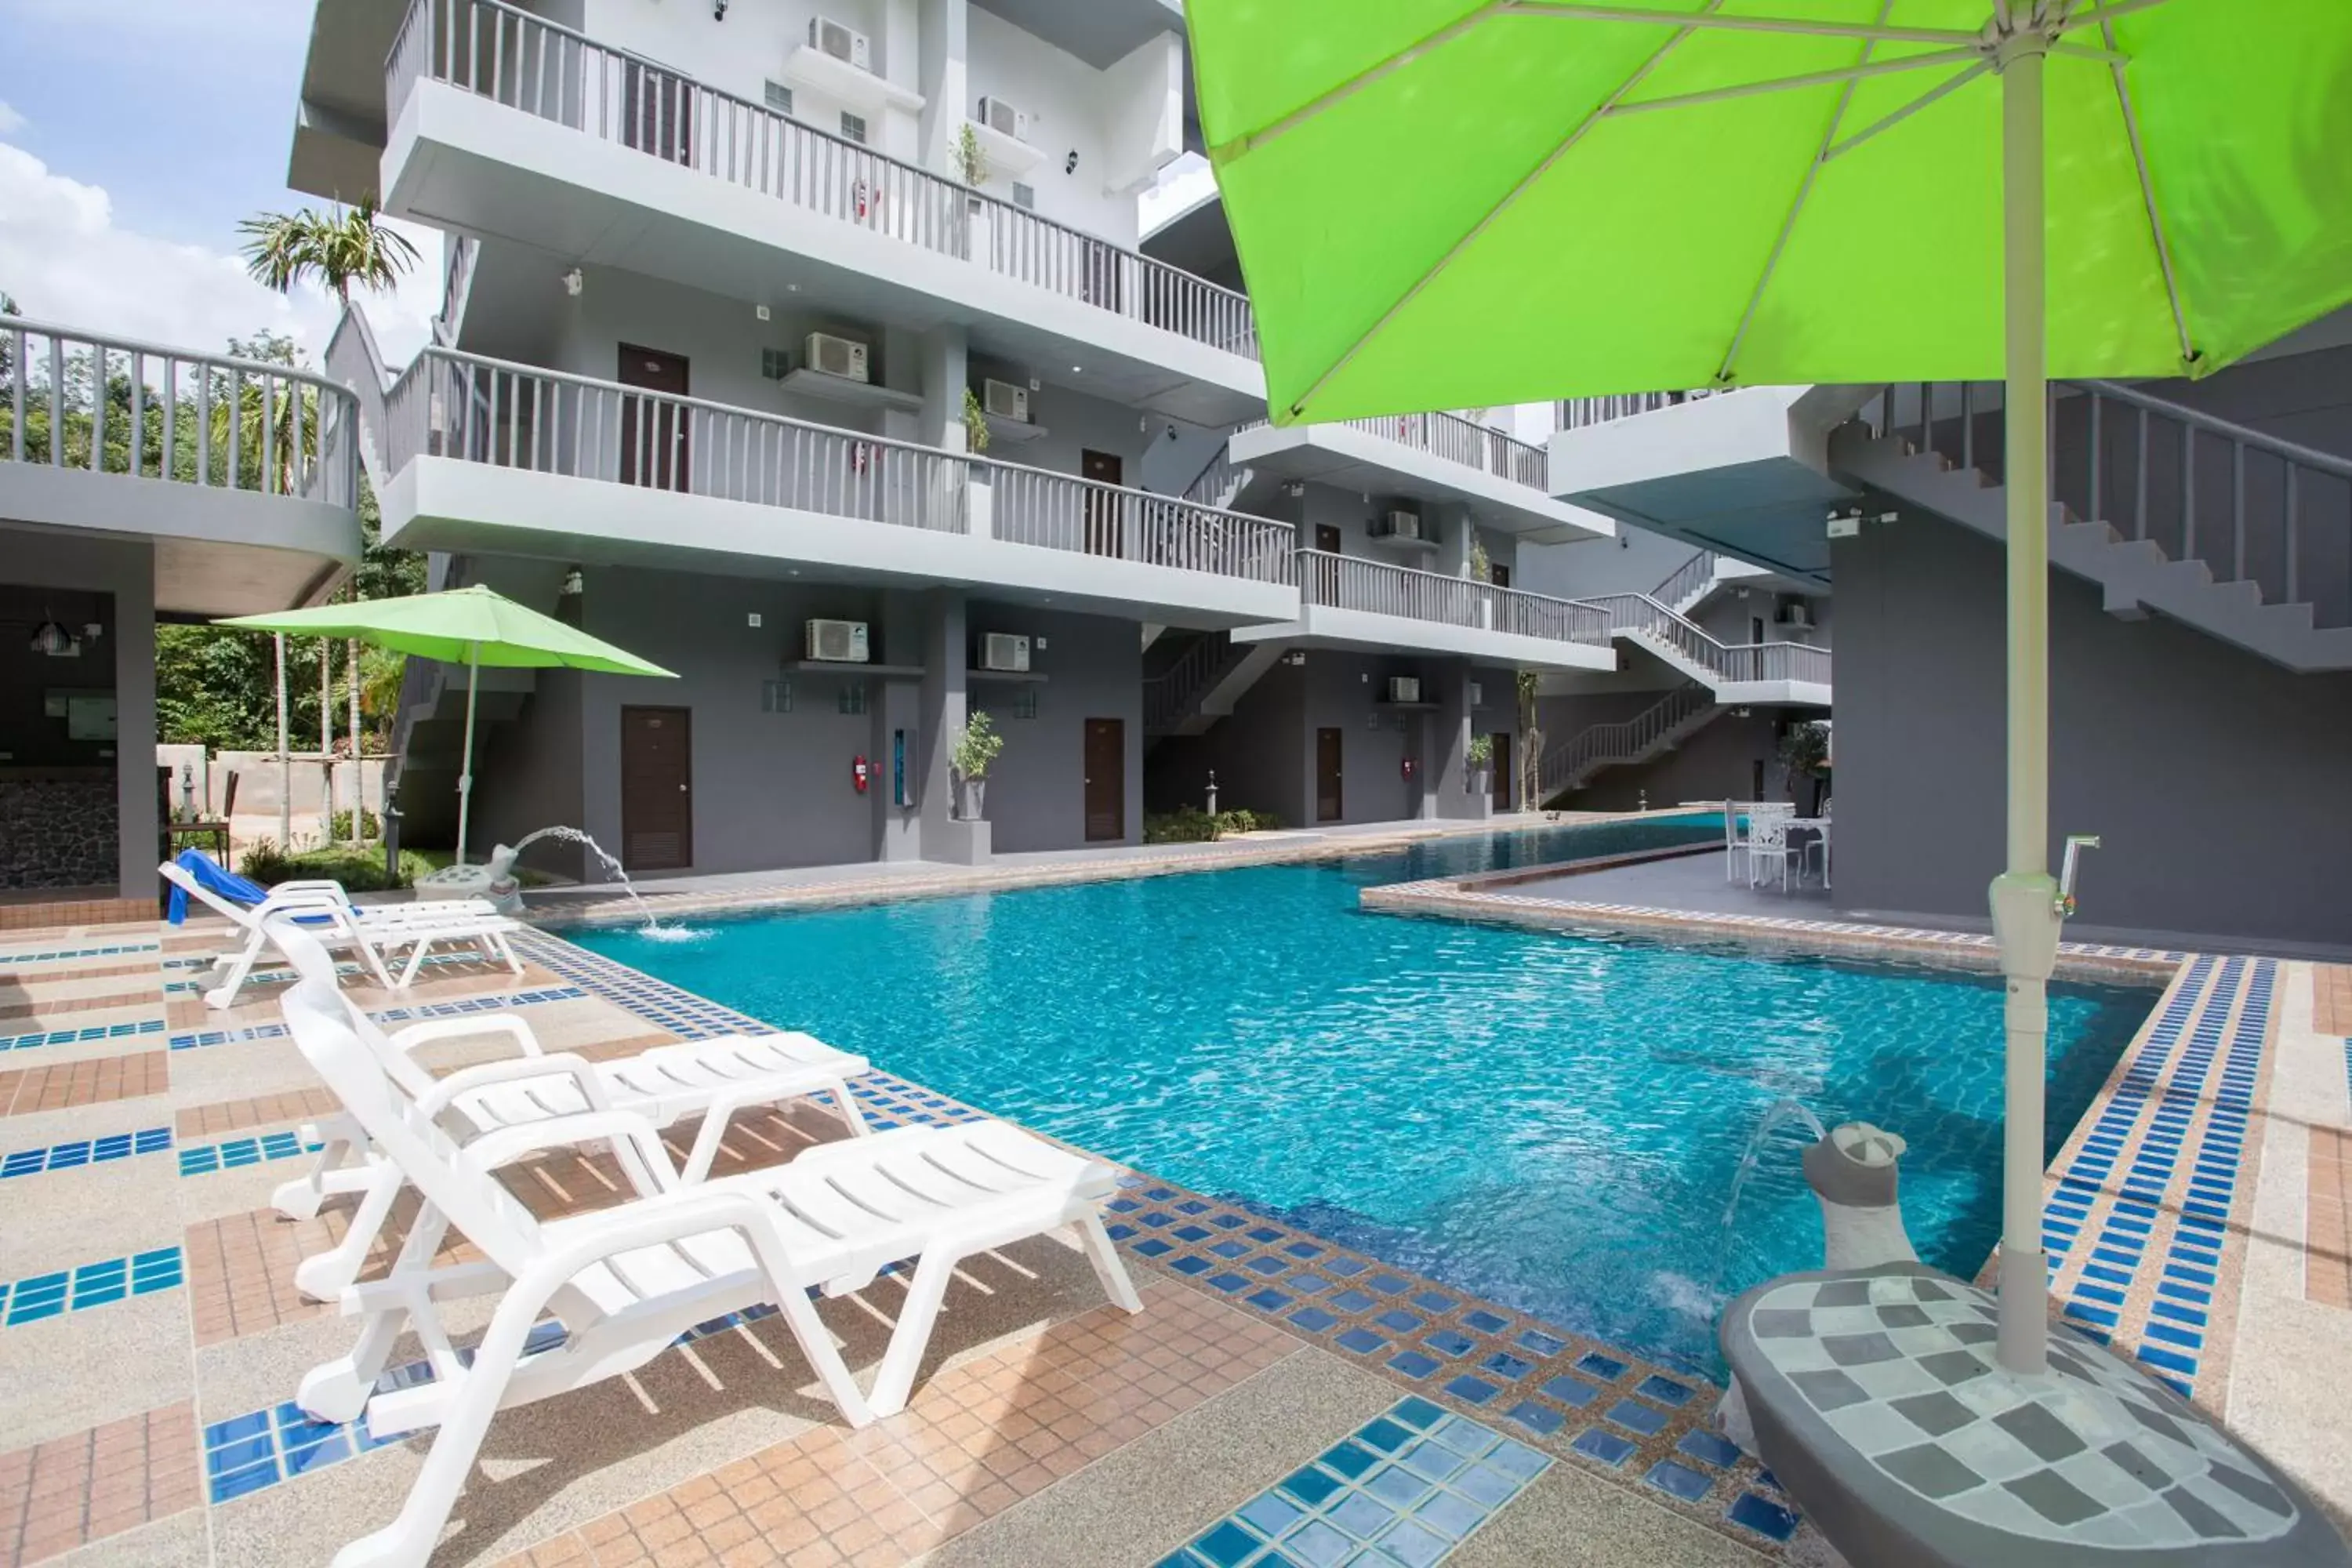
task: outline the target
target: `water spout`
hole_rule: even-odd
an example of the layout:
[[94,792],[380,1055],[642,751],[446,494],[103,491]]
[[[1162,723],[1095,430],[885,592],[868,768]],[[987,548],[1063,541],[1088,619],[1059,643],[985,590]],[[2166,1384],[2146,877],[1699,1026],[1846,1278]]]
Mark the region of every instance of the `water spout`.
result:
[[578,844],[593,855],[611,879],[618,881],[644,920],[643,933],[656,937],[675,938],[694,934],[678,928],[665,926],[635,886],[623,864],[584,831],[564,826],[550,826],[526,835],[511,847],[501,844],[495,847],[488,862],[494,897],[516,897],[513,867],[522,851],[543,837]]
[[1710,1299],[1719,1298],[1722,1275],[1727,1264],[1733,1228],[1745,1187],[1759,1167],[1768,1139],[1792,1121],[1801,1124],[1810,1135],[1810,1142],[1819,1142],[1828,1135],[1825,1126],[1809,1108],[1792,1097],[1780,1098],[1762,1113],[1744,1150],[1729,1188],[1722,1222],[1717,1265],[1707,1293]]

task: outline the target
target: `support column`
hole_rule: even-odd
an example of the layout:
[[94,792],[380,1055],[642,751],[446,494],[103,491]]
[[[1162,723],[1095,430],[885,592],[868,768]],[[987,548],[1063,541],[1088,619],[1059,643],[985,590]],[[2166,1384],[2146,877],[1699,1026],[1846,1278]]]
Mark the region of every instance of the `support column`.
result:
[[1473,728],[1475,706],[1471,699],[1472,668],[1467,660],[1456,658],[1436,663],[1432,679],[1441,706],[1435,713],[1435,751],[1424,759],[1430,776],[1432,805],[1429,814],[1445,820],[1483,820],[1491,816],[1491,793],[1472,790],[1467,749]]
[[[919,0],[881,0],[880,20],[881,74],[894,86],[916,92],[923,92]],[[890,156],[912,162],[920,155],[920,119],[896,108],[887,108],[881,118],[879,149]]]
[[964,822],[951,816],[952,785],[948,757],[968,715],[966,665],[969,639],[966,599],[960,591],[942,589],[930,592],[925,608],[925,669],[920,700],[921,803],[919,811],[922,858],[953,864],[980,865],[990,859],[991,834],[987,822]]
[[[873,780],[869,786],[875,836],[874,858],[887,862],[921,859],[923,853],[921,825],[924,684],[909,680],[875,681],[869,708],[871,734],[867,754]],[[901,665],[921,662],[927,659],[926,606],[918,593],[890,589],[884,594],[879,623],[878,662]],[[903,739],[908,752],[904,764],[912,771],[918,805],[903,805],[898,800],[898,750]]]
[[122,898],[151,896],[155,892],[159,826],[154,772],[156,742],[154,576],[152,550],[141,549],[118,581],[113,595],[120,889]]
[[974,106],[968,102],[966,0],[915,0],[919,56],[918,89],[926,100],[919,123],[919,163],[934,173],[952,175],[952,147],[956,132]]

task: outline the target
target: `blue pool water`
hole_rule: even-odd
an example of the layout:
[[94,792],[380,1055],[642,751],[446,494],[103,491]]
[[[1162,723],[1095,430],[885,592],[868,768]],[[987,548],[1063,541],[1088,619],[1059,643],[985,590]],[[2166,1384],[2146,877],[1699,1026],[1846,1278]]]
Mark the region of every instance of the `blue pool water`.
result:
[[[1821,1260],[1819,1215],[1796,1171],[1799,1137],[1772,1138],[1728,1231],[1722,1219],[1736,1169],[1763,1111],[1784,1095],[1800,1099],[1826,1122],[1870,1119],[1907,1136],[1903,1199],[1910,1231],[1928,1261],[1965,1276],[1979,1267],[1999,1232],[2000,993],[1994,980],[1955,973],[1552,934],[1360,912],[1356,893],[1366,885],[1720,837],[1720,817],[1450,840],[1336,863],[1237,869],[719,921],[697,942],[659,942],[617,930],[576,932],[582,943],[778,1026],[802,1028],[979,1107],[1651,1357],[1717,1374],[1711,1323],[1727,1292]],[[2049,1113],[2054,1152],[2154,1002],[2150,990],[2053,985]]]

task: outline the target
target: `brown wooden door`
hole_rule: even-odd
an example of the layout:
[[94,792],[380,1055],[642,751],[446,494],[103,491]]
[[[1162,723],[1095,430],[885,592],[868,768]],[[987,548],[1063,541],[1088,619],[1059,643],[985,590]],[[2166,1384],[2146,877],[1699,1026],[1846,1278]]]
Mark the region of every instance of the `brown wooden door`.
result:
[[1085,721],[1083,755],[1085,837],[1088,842],[1123,840],[1125,837],[1125,743],[1122,719],[1089,719]]
[[621,710],[623,859],[632,870],[681,869],[693,864],[690,710],[685,708],[625,706]]
[[1316,811],[1318,822],[1339,821],[1343,815],[1342,773],[1343,731],[1337,728],[1323,728],[1317,731]]
[[1498,587],[1508,588],[1511,584],[1511,573],[1508,565],[1498,563],[1489,563],[1489,577],[1492,584]]
[[1510,809],[1512,795],[1512,735],[1507,732],[1496,732],[1492,736],[1493,752],[1492,800],[1495,809],[1505,812]]
[[652,66],[631,62],[625,68],[624,140],[627,146],[683,165],[692,163],[692,83]]
[[[1090,487],[1085,493],[1085,552],[1111,557],[1122,555],[1120,528],[1123,497]],[[1103,485],[1117,486],[1123,484],[1123,463],[1118,456],[1085,448],[1082,452],[1082,478]]]
[[[624,483],[687,490],[689,454],[686,411],[680,405],[665,400],[623,397],[619,477]],[[625,384],[684,398],[689,392],[689,363],[686,356],[625,344],[620,345],[618,380]]]

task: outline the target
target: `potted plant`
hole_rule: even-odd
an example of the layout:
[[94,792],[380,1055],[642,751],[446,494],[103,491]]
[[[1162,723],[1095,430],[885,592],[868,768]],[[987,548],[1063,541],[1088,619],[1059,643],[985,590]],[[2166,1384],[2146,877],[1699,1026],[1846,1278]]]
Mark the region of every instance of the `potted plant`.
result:
[[968,384],[963,390],[961,407],[961,420],[967,440],[967,449],[974,455],[987,452],[991,439],[991,433],[981,400]]
[[985,775],[1003,748],[1003,737],[997,733],[985,712],[973,712],[957,736],[950,759],[951,771],[955,776],[957,816],[967,822],[982,820]]
[[1468,768],[1469,794],[1483,798],[1491,795],[1491,769],[1494,749],[1494,740],[1490,734],[1474,734],[1467,742],[1465,754]]
[[[1804,805],[1810,815],[1819,815],[1820,804],[1830,776],[1829,733],[1820,722],[1807,721],[1791,725],[1782,737],[1779,749],[1779,758],[1786,773],[1788,792],[1793,804]],[[1811,780],[1811,802],[1799,802],[1800,781]]]
[[[1482,584],[1492,584],[1492,561],[1474,531],[1468,548],[1467,574],[1472,582]],[[1478,622],[1481,629],[1492,629],[1494,602],[1488,595],[1476,595]]]

